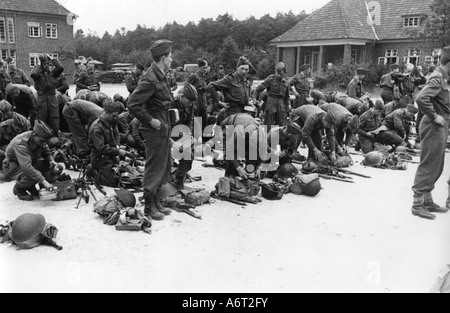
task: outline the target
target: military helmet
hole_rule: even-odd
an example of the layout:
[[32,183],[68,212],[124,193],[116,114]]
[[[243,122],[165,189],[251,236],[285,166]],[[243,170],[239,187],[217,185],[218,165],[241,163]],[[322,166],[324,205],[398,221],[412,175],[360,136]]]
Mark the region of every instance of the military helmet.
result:
[[264,198],[268,200],[281,200],[284,194],[284,190],[275,184],[271,183],[273,184],[261,184],[262,190],[261,192],[263,197]]
[[284,179],[288,179],[293,177],[299,174],[299,172],[297,168],[292,164],[291,163],[287,163],[283,165],[278,169],[278,174],[279,178]]
[[[20,247],[21,243],[26,243],[38,237],[46,227],[46,222],[44,217],[40,214],[31,214],[27,213],[20,216],[14,221],[12,226],[11,239]],[[40,245],[40,242],[35,244]]]
[[407,153],[407,148],[403,146],[398,146],[395,150],[396,153]]
[[302,194],[307,196],[312,197],[316,196],[321,190],[322,188],[321,184],[320,179],[318,176],[317,178],[315,178],[311,181],[305,184],[302,188]]
[[136,205],[136,198],[132,192],[128,190],[124,189],[117,189],[119,190],[115,190],[116,195],[117,195],[122,203],[125,207],[129,207],[134,208]]
[[381,165],[383,161],[383,155],[381,152],[377,151],[374,151],[369,153],[365,156],[364,163],[365,165],[370,166],[376,167]]
[[58,137],[53,137],[49,139],[48,143],[48,147],[51,149],[59,148],[60,146],[60,142]]

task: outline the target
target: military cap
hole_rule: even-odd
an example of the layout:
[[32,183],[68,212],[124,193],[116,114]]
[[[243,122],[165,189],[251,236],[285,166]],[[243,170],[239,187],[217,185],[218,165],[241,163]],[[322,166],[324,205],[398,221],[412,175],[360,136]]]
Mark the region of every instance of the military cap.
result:
[[0,102],[0,111],[3,112],[8,112],[12,110],[12,106],[8,101],[4,100],[3,100],[1,101]]
[[302,134],[302,130],[300,126],[296,123],[292,122],[293,123],[288,123],[287,127],[287,131],[289,134],[296,135],[300,135]]
[[395,63],[395,64],[390,65],[390,69],[392,70],[399,69],[399,65]]
[[355,130],[359,128],[360,122],[359,117],[356,115],[353,116],[349,119],[348,126],[350,129]]
[[13,115],[13,124],[18,127],[22,129],[27,128],[29,122],[28,121],[25,117],[17,113]]
[[356,71],[358,75],[366,75],[368,72],[368,70],[363,68],[358,68]]
[[325,122],[330,125],[332,126],[335,125],[337,120],[336,115],[332,110],[328,110],[328,111],[324,117]]
[[383,101],[379,100],[377,100],[375,104],[375,109],[380,111],[384,110],[384,106],[385,108]]
[[192,101],[196,101],[198,96],[198,93],[195,87],[189,83],[187,82],[185,82],[183,89],[183,94],[188,100]]
[[450,46],[447,46],[442,49],[441,63],[444,65],[448,64],[450,61]]
[[144,71],[144,66],[138,62],[137,64],[136,62],[136,68],[142,71]]
[[123,100],[124,102],[123,96],[122,96],[118,93],[114,95],[113,98],[114,101],[118,101],[123,103]]
[[205,59],[201,58],[198,58],[197,61],[197,63],[199,67],[203,67],[208,65],[208,63]]
[[411,113],[415,114],[419,113],[419,109],[413,105],[412,104],[408,104],[407,107],[407,111]]
[[301,65],[299,69],[299,72],[303,72],[309,69],[310,69],[310,65],[308,64],[303,64],[305,65]]
[[246,56],[241,56],[238,61],[237,66],[238,67],[239,67],[243,65],[247,65],[252,66],[251,62],[250,62]]
[[159,57],[169,53],[172,51],[172,42],[168,40],[163,40],[165,39],[161,40],[158,40],[153,43],[150,48],[153,58]]
[[53,137],[53,134],[51,129],[43,122],[39,120],[38,119],[35,123],[33,130],[34,133],[41,138],[47,140]]
[[122,108],[121,107],[120,102],[115,102],[109,99],[106,99],[103,103],[103,108],[105,112],[111,113],[120,112]]

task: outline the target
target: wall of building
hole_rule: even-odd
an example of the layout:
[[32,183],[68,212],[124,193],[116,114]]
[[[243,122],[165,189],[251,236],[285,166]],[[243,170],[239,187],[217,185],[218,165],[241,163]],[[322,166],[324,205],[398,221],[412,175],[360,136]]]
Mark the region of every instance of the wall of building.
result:
[[296,64],[297,50],[296,48],[281,48],[282,52],[280,53],[281,59],[281,61],[287,64],[287,69],[288,67],[287,74],[289,76],[293,76],[296,74],[295,71]]
[[430,47],[427,43],[423,42],[419,42],[399,42],[377,43],[375,46],[373,57],[373,62],[378,62],[378,57],[385,57],[386,53],[386,50],[392,50],[390,49],[398,50],[398,61],[400,65],[404,64],[404,58],[408,56],[410,49],[420,49],[421,53],[419,61],[419,64],[423,66],[425,65],[425,56],[432,56],[433,48],[439,48],[437,47]]
[[[58,54],[58,58],[65,70],[65,73],[71,83],[74,70],[74,62],[73,53],[74,49],[73,26],[68,24],[65,16],[42,15],[38,14],[5,12],[0,10],[0,17],[14,17],[16,44],[0,44],[0,49],[13,49],[17,51],[17,62],[18,68],[23,69],[26,73],[30,73],[32,69],[30,65],[30,53],[45,53]],[[28,22],[40,23],[42,30],[40,38],[32,38],[28,36]],[[57,24],[58,34],[57,39],[46,38],[46,23]]]

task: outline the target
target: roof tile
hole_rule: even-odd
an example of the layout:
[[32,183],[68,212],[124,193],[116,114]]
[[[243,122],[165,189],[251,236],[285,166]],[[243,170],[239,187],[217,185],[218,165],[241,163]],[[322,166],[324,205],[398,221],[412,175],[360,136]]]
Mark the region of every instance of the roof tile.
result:
[[64,15],[68,15],[70,12],[55,0],[0,0],[0,10],[17,11],[34,13],[47,14]]

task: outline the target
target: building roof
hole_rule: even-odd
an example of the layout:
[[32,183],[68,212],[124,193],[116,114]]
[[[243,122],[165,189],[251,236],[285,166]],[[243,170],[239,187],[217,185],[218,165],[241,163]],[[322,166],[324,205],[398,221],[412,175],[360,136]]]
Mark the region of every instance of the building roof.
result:
[[420,14],[431,15],[430,3],[434,0],[425,0],[421,1],[413,0],[378,0],[381,10],[381,24],[374,27],[370,26],[368,22],[368,8],[365,0],[332,0],[323,7],[313,12],[312,14],[282,35],[272,40],[273,44],[284,42],[311,41],[318,40],[343,39],[384,40],[410,38],[410,29],[403,28],[403,16],[408,15]]
[[15,11],[42,14],[62,15],[66,16],[71,13],[71,12],[66,9],[55,0],[0,0],[0,10]]

